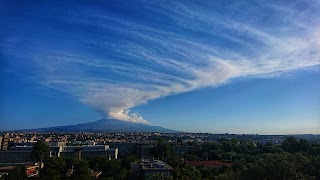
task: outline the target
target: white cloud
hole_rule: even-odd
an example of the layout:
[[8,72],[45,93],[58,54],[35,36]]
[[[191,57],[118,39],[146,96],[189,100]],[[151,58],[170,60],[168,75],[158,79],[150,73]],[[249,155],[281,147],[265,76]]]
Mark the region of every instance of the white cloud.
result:
[[[59,49],[54,52],[46,50],[34,49],[32,56],[33,61],[39,68],[38,74],[42,84],[75,95],[84,103],[111,118],[140,123],[149,123],[136,113],[130,113],[129,109],[134,107],[162,97],[186,92],[209,86],[217,86],[233,79],[249,76],[270,76],[296,69],[320,65],[320,28],[305,20],[311,15],[317,14],[313,11],[301,12],[297,9],[279,5],[269,6],[279,19],[273,19],[278,26],[265,26],[261,21],[266,20],[264,12],[252,12],[258,14],[247,14],[240,9],[232,9],[239,14],[239,18],[233,15],[221,14],[214,11],[202,11],[197,7],[184,5],[173,1],[173,6],[164,5],[156,9],[149,8],[149,10],[169,19],[176,23],[180,30],[176,32],[173,28],[156,28],[148,24],[113,16],[92,14],[88,17],[82,17],[81,14],[66,20],[70,26],[85,25],[103,32],[113,32],[106,35],[102,32],[100,37],[76,42],[87,48],[88,53],[68,51],[68,49]],[[119,34],[113,40],[109,40],[112,34]],[[242,19],[258,16],[251,21]],[[189,31],[186,35],[181,31]],[[292,17],[298,14],[298,18]],[[278,20],[285,19],[285,22]],[[244,18],[240,18],[243,14]]]

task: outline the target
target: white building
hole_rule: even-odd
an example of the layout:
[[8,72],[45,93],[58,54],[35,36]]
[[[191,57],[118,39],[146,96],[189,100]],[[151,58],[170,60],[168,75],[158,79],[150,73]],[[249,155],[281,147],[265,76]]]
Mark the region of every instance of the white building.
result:
[[82,146],[50,146],[50,157],[54,156],[55,157],[60,157],[81,158],[88,158],[95,157],[99,156],[108,157],[108,159],[117,159],[118,154],[118,150],[119,149],[115,148],[110,149],[108,145],[84,145]]
[[[50,146],[50,157],[59,157],[66,158],[64,157],[73,158],[89,158],[99,156],[107,157],[109,159],[117,159],[118,155],[118,150],[119,149],[115,148],[110,149],[108,145],[95,145],[73,146],[65,146],[65,144],[56,144],[62,146]],[[10,148],[10,150],[4,151],[0,151],[0,163],[20,163],[33,162],[32,153],[33,146],[15,146]]]

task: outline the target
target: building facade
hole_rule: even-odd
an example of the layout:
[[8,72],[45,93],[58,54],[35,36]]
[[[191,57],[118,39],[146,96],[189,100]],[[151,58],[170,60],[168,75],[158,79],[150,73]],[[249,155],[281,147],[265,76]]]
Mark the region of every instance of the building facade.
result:
[[117,159],[118,157],[118,149],[116,148],[111,148],[107,145],[85,145],[81,146],[51,146],[50,149],[50,156],[68,158],[77,158],[79,159],[84,158],[88,158],[100,156],[106,157],[109,159]]
[[[106,157],[109,159],[117,159],[118,157],[118,150],[117,148],[113,149],[109,148],[109,146],[105,145],[87,145],[85,146],[50,146],[50,157],[74,158],[78,158],[79,159],[84,158],[88,158],[100,156]],[[0,163],[20,163],[33,162],[32,153],[33,146],[15,146],[8,150],[4,151],[0,151]]]
[[9,139],[10,137],[8,133],[6,133],[2,135],[1,141],[1,145],[0,150],[7,150],[8,149],[8,145]]

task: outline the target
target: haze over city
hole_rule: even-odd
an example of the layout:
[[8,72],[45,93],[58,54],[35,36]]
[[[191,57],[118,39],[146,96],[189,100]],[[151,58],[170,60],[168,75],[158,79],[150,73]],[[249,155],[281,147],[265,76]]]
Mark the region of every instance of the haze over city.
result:
[[316,0],[302,1],[113,1],[13,1],[0,2],[0,47],[1,71],[0,130],[12,130],[78,124],[107,118],[138,123],[155,125],[186,132],[276,134],[320,134],[320,2]]

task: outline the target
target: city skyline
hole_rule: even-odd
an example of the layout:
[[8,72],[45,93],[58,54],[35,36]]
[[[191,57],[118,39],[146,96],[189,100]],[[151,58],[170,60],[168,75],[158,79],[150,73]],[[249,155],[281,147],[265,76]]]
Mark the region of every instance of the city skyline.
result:
[[132,2],[118,1],[98,1],[38,2],[16,1],[2,1],[0,9],[2,31],[0,31],[1,63],[1,119],[0,130],[11,130],[77,124],[98,120],[104,117],[126,121],[155,125],[186,132],[269,134],[320,134],[320,23],[320,1],[309,1],[271,2],[181,1],[159,1],[155,2],[141,1]]

